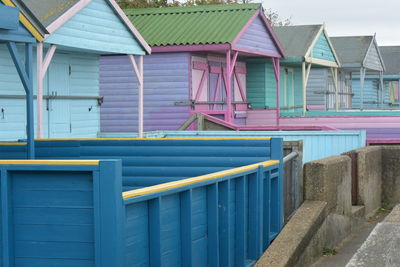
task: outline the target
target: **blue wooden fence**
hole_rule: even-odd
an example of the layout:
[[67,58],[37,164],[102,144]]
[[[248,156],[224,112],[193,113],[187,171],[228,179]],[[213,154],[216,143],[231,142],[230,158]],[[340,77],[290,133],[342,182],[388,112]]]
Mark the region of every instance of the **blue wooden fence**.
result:
[[45,266],[97,266],[101,267],[122,266],[123,262],[123,233],[124,221],[121,194],[121,163],[115,160],[103,161],[92,160],[88,161],[63,161],[41,160],[37,161],[17,160],[0,161],[1,197],[0,201],[1,211],[0,261],[4,267],[19,266],[28,266],[32,267]]
[[[261,137],[220,138],[159,138],[141,139],[135,138],[107,139],[66,139],[60,140],[45,139],[35,142],[37,159],[122,159],[122,165],[124,190],[129,190],[206,174],[272,159],[280,161],[282,154],[282,139]],[[0,159],[24,159],[26,146],[22,143],[0,143]]]
[[119,160],[38,160],[34,161],[20,160],[0,160],[1,196],[1,211],[0,260],[3,266],[94,266],[99,267],[122,266],[247,266],[255,262],[282,228],[283,214],[281,161],[272,160],[201,176],[138,189],[122,193],[121,164]]
[[130,191],[124,193],[125,215],[125,266],[248,266],[256,261],[281,229],[283,220],[282,185],[279,161],[267,161],[261,163],[212,174],[151,187]]

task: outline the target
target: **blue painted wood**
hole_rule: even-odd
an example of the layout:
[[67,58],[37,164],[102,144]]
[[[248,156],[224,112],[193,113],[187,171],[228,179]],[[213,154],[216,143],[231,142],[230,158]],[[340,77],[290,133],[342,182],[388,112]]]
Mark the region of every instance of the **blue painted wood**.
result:
[[192,255],[193,251],[192,250],[192,220],[193,216],[192,212],[192,190],[188,190],[180,194],[180,203],[181,207],[180,208],[181,212],[180,217],[181,223],[180,221],[181,227],[180,231],[182,251],[181,256],[182,257],[181,264],[184,266],[193,266]]
[[[270,222],[273,215],[271,211],[271,207],[267,204],[265,203],[271,203],[271,188],[270,173],[262,173],[261,170],[259,172],[262,176],[260,180],[261,186],[260,185],[260,190],[262,190],[263,207],[263,222]],[[264,223],[262,226],[263,241],[262,246],[264,248],[268,245],[271,240],[270,239],[271,226],[270,223]]]
[[149,262],[149,266],[161,266],[161,228],[162,224],[161,217],[161,198],[155,198],[157,199],[150,200],[148,206],[149,204],[149,257],[150,261]]
[[70,47],[76,50],[92,52],[102,54],[112,53],[123,54],[129,54],[144,55],[145,51],[115,12],[108,1],[104,0],[93,0],[90,4],[77,13],[74,17],[65,23],[45,40],[45,43],[58,45],[62,47]]
[[19,9],[15,7],[6,6],[1,4],[0,4],[0,30],[18,30],[19,24]]
[[247,233],[246,216],[245,216],[247,212],[246,205],[247,179],[246,175],[242,177],[237,179],[236,184],[236,202],[235,225],[236,230],[235,233],[235,254],[234,252],[235,258],[235,265],[245,266],[247,246],[247,242],[246,233]]
[[208,230],[208,238],[207,242],[208,252],[207,250],[208,258],[208,266],[217,266],[219,263],[219,248],[218,250],[219,245],[218,240],[219,242],[219,233],[218,229],[219,221],[218,202],[219,196],[219,188],[217,183],[207,186],[207,224],[209,225]]
[[[190,86],[189,75],[189,59],[190,55],[187,53],[163,53],[146,56],[144,59],[144,127],[145,131],[160,130],[176,130],[189,118],[189,106],[177,106],[174,102],[180,102],[189,101],[189,90]],[[137,132],[138,119],[137,98],[137,79],[127,56],[107,56],[100,59],[100,93],[104,98],[104,102],[101,107],[101,132]]]
[[95,208],[99,209],[100,215],[100,219],[97,223],[96,232],[96,236],[100,238],[96,244],[100,245],[99,261],[96,262],[96,267],[118,266],[122,266],[123,262],[124,238],[124,217],[123,202],[121,197],[122,189],[122,177],[121,179],[122,168],[121,161],[108,161],[100,162],[98,176],[96,176],[99,187],[95,196]]
[[230,182],[229,180],[221,182],[218,189],[219,195],[219,256],[220,254],[219,261],[219,266],[230,266],[231,263],[230,258],[230,238],[229,234],[231,225],[230,224]]
[[[2,266],[113,266],[122,264],[123,242],[124,219],[123,214],[123,203],[121,197],[121,164],[117,160],[101,161],[99,166],[95,165],[11,165],[4,165],[0,166],[2,227],[2,254]],[[95,251],[95,247],[99,249],[100,254]]]
[[[147,133],[147,137],[183,138],[194,137],[277,137],[282,137],[284,141],[303,140],[303,162],[307,162],[320,159],[331,156],[340,154],[358,148],[364,147],[366,143],[366,130],[352,130],[350,131],[156,131],[158,132]],[[127,136],[125,135],[118,135],[118,137]]]
[[[117,158],[122,159],[123,169],[123,183],[126,189],[154,185],[164,182],[173,181],[245,165],[270,159],[271,152],[270,147],[270,140],[142,140],[134,140],[130,141],[118,140],[94,141],[45,141],[37,142],[37,158],[61,158],[104,159]],[[18,158],[23,151],[20,146],[5,146],[0,152],[0,157],[6,159],[12,156]],[[153,163],[157,162],[158,167]]]
[[327,40],[328,37],[322,32],[313,48],[311,53],[311,57],[330,61],[335,62],[336,60],[333,53],[332,49],[329,44]]
[[[283,138],[273,138],[271,141],[271,159],[280,160],[280,167],[277,169],[276,177],[270,177],[271,178],[276,178],[271,181],[271,190],[270,188],[271,196],[271,202],[277,204],[273,206],[272,215],[276,223],[272,223],[272,228],[271,230],[275,233],[281,232],[280,231],[284,221],[284,211],[283,182],[282,176],[283,162],[281,159],[283,158]],[[273,176],[274,172],[271,172],[272,176]]]
[[267,53],[272,55],[281,56],[276,45],[273,40],[273,39],[261,17],[257,17],[247,29],[236,44],[236,47],[258,52]]
[[8,42],[7,45],[9,51],[12,59],[19,75],[22,83],[25,90],[26,98],[26,123],[27,121],[26,129],[28,145],[27,146],[27,159],[33,159],[35,156],[33,138],[34,140],[34,121],[33,117],[34,113],[33,108],[33,72],[32,43],[25,43],[25,67],[22,63],[22,59],[14,42]]
[[0,3],[0,40],[3,41],[19,42],[26,43],[35,43],[36,40],[30,33],[19,21],[19,9],[17,8],[6,6],[2,3]]
[[[35,253],[41,257],[32,261],[32,266],[59,264],[59,258],[50,258],[51,255],[64,258],[66,265],[74,263],[78,266],[93,266],[95,257],[96,266],[112,266],[122,259],[124,266],[142,265],[147,266],[180,266],[184,265],[205,266],[212,263],[216,266],[246,266],[253,263],[262,253],[262,244],[269,244],[271,234],[265,240],[262,231],[271,222],[264,222],[264,209],[272,210],[271,205],[279,206],[278,199],[264,202],[261,177],[273,177],[280,165],[262,167],[185,186],[133,198],[121,201],[121,167],[118,162],[101,162],[97,169],[92,166],[60,166],[38,165],[27,167],[20,166],[8,167],[12,171],[22,171],[20,178],[13,174],[14,187],[13,202],[20,210],[13,212],[19,231],[18,237],[29,236],[42,242],[36,247],[21,240],[16,256],[23,256],[27,253]],[[259,140],[101,140],[86,141],[72,140],[70,141],[47,141],[37,142],[39,154],[49,156],[51,151],[56,155],[63,152],[73,158],[89,157],[81,147],[98,148],[101,144],[104,148],[90,157],[115,157],[110,151],[115,148],[124,165],[123,146],[130,145],[129,150],[141,157],[148,157],[149,163],[154,162],[147,149],[163,154],[181,145],[181,151],[197,152],[200,156],[198,162],[206,171],[210,172],[206,152],[211,146],[219,145],[219,150],[224,150],[224,157],[239,157],[241,152],[256,146],[265,148],[272,145],[273,141]],[[46,229],[36,224],[53,223],[51,235],[46,235]],[[36,206],[36,210],[24,208],[25,203]],[[17,261],[23,266],[30,263],[22,258]],[[19,146],[1,146],[9,151]],[[49,246],[48,242],[58,242],[56,246]],[[276,157],[277,153],[268,151],[269,155]],[[67,245],[80,241],[79,246]],[[151,170],[151,164],[144,165]],[[86,259],[86,264],[80,259]],[[32,224],[26,226],[28,221]]]

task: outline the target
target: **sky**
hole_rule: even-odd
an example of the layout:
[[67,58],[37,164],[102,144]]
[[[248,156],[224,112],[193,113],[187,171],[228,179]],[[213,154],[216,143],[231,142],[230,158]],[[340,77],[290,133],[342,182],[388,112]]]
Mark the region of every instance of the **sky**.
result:
[[318,24],[325,23],[329,36],[343,36],[366,35],[372,35],[376,33],[377,40],[379,45],[400,45],[400,0],[303,0],[263,0],[263,5],[266,10],[271,9],[277,12],[281,18],[285,19],[291,17],[292,25],[311,24]]

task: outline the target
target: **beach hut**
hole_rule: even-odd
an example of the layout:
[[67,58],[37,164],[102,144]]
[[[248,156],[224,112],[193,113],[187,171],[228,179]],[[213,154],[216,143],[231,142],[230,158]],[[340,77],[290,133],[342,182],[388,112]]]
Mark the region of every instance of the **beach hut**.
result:
[[[380,46],[379,49],[381,53],[383,60],[385,64],[385,71],[383,75],[384,87],[385,96],[384,101],[384,105],[388,104],[391,108],[399,108],[400,104],[399,88],[400,76],[400,46]],[[369,79],[370,77],[369,75],[365,78]],[[373,78],[377,78],[376,76],[372,77]]]
[[[15,79],[18,79],[22,86],[22,92],[25,98],[25,110],[19,105],[9,114],[13,117],[15,113],[24,113],[26,124],[26,136],[28,140],[27,158],[34,158],[34,147],[33,140],[34,136],[33,113],[33,75],[32,70],[34,61],[32,56],[33,46],[36,42],[42,40],[40,36],[29,21],[21,14],[19,9],[15,7],[9,7],[0,2],[0,42],[1,43],[0,49],[3,54],[7,54],[12,60],[5,70],[2,60],[0,66],[3,70],[1,74],[0,84],[1,82],[0,91],[9,82],[9,72],[15,73]],[[4,102],[0,98],[0,127],[3,126],[1,122],[5,115]],[[19,51],[17,44],[21,47],[23,52]],[[7,131],[7,128],[2,128],[0,131]]]
[[[330,82],[333,86],[331,89],[333,93],[328,99],[323,93],[327,88],[327,84],[321,81],[327,77],[335,77],[340,64],[325,28],[324,25],[298,25],[292,26],[273,27],[278,37],[286,53],[286,58],[281,61],[280,107],[282,115],[289,112],[301,112],[305,113],[311,109],[324,109],[327,102],[332,102],[331,98],[335,96],[336,91],[335,86],[335,79],[331,78]],[[271,80],[271,64],[269,60],[248,60],[248,67],[257,70],[252,72],[258,74],[249,79],[248,87],[249,101],[253,109],[249,114],[249,124],[274,124],[275,118],[280,117],[275,113],[276,106],[274,100],[277,96],[272,89],[275,85],[275,81]],[[321,77],[311,79],[309,74],[313,71]],[[266,121],[264,117],[270,117],[272,120]],[[266,77],[261,80],[260,77]],[[262,118],[262,122],[258,120]]]
[[[338,100],[342,102],[338,105],[344,108],[357,108],[361,109],[365,108],[370,109],[383,108],[385,105],[384,101],[385,95],[383,84],[383,73],[385,70],[385,65],[378,46],[376,40],[375,36],[348,36],[344,37],[332,37],[331,40],[337,52],[342,65],[340,72],[340,90],[342,94],[348,96]],[[374,74],[380,76],[376,79],[366,79],[367,74]]]
[[[114,0],[61,0],[57,1],[13,0],[0,0],[7,5],[18,7],[26,20],[30,21],[37,35],[41,38],[36,47],[34,57],[33,71],[34,89],[36,101],[36,136],[40,138],[96,137],[100,129],[100,107],[102,100],[99,90],[99,61],[100,55],[111,54],[121,54],[131,61],[130,72],[138,77],[138,81],[142,81],[142,56],[151,52],[150,48],[125,15]],[[3,79],[4,85],[0,87],[0,140],[13,140],[26,138],[25,123],[23,109],[24,97],[22,85],[15,73],[10,67],[12,62],[5,49],[0,49],[1,64],[0,75],[7,75],[7,80]],[[143,89],[143,83],[138,87]]]
[[[145,82],[145,130],[176,130],[192,115],[199,112],[213,116],[232,123],[245,124],[248,108],[246,82],[252,70],[247,68],[246,59],[255,57],[271,59],[274,65],[272,80],[280,79],[279,63],[284,53],[265,15],[261,4],[233,4],[231,5],[217,5],[125,10],[126,14],[152,48],[152,55],[144,58]],[[136,80],[129,68],[129,62],[126,57],[112,56],[104,56],[101,60],[101,95],[105,98],[101,110],[101,130],[105,133],[135,132],[137,116],[136,108],[137,96]]]

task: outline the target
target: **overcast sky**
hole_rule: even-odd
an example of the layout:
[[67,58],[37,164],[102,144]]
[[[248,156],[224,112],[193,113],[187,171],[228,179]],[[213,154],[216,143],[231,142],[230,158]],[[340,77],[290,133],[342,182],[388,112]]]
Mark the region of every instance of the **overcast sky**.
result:
[[276,11],[283,18],[291,17],[292,24],[318,24],[325,23],[329,36],[370,35],[377,34],[377,40],[379,45],[400,45],[400,0],[263,0],[263,5],[265,9],[271,9]]

